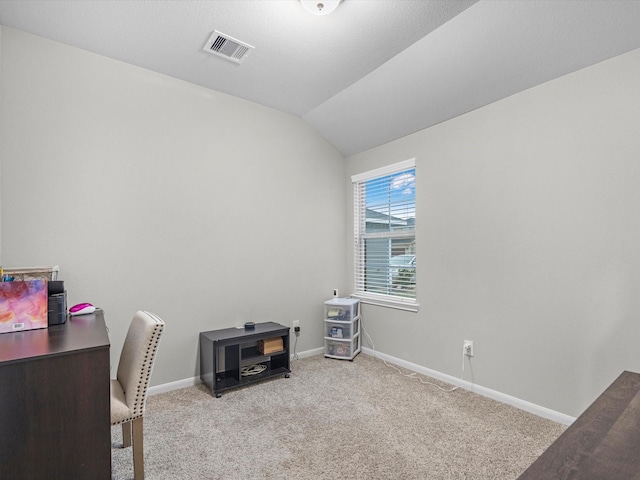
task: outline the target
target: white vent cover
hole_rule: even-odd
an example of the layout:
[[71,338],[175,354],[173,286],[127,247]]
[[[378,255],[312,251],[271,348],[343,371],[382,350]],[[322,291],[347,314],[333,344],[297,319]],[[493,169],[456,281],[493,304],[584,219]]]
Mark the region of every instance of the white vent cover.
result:
[[220,56],[239,64],[242,63],[254,47],[215,30],[203,48],[207,52]]

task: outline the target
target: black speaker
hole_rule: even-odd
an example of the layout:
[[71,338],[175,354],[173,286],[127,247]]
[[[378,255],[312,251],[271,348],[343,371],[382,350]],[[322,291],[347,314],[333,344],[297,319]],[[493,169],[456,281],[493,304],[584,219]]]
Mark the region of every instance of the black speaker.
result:
[[64,281],[59,281],[55,280],[57,281],[49,281],[47,282],[48,290],[48,295],[50,296],[64,293]]
[[66,300],[66,292],[64,289],[64,281],[48,281],[48,326],[63,324],[66,322],[67,313]]

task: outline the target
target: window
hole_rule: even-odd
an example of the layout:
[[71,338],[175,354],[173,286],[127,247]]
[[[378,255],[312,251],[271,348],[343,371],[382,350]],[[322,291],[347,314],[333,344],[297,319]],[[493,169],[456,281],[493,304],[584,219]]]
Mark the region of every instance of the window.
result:
[[355,293],[363,302],[406,309],[416,311],[418,306],[416,302],[416,254],[415,221],[415,158],[386,167],[352,176],[354,188],[354,267]]

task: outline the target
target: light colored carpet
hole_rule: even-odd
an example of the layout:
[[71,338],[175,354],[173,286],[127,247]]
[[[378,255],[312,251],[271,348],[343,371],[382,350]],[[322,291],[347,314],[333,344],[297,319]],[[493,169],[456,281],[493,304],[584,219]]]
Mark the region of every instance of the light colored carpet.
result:
[[[145,417],[145,471],[147,479],[236,479],[240,480],[279,479],[303,480],[316,479],[516,479],[567,427],[461,389],[448,393],[402,376],[375,358],[361,354],[352,362],[314,356],[293,362],[291,378],[278,378],[227,392],[218,400],[203,384],[149,397]],[[115,426],[112,430],[113,479],[133,479],[132,449],[122,449],[121,429]]]

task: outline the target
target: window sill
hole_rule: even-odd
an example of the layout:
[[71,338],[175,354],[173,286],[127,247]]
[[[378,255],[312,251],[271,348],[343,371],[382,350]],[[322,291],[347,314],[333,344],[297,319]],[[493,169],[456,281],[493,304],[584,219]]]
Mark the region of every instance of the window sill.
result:
[[418,312],[419,308],[419,305],[415,299],[397,299],[380,295],[368,294],[352,294],[351,296],[360,300],[364,304],[369,304],[389,308],[413,312]]

